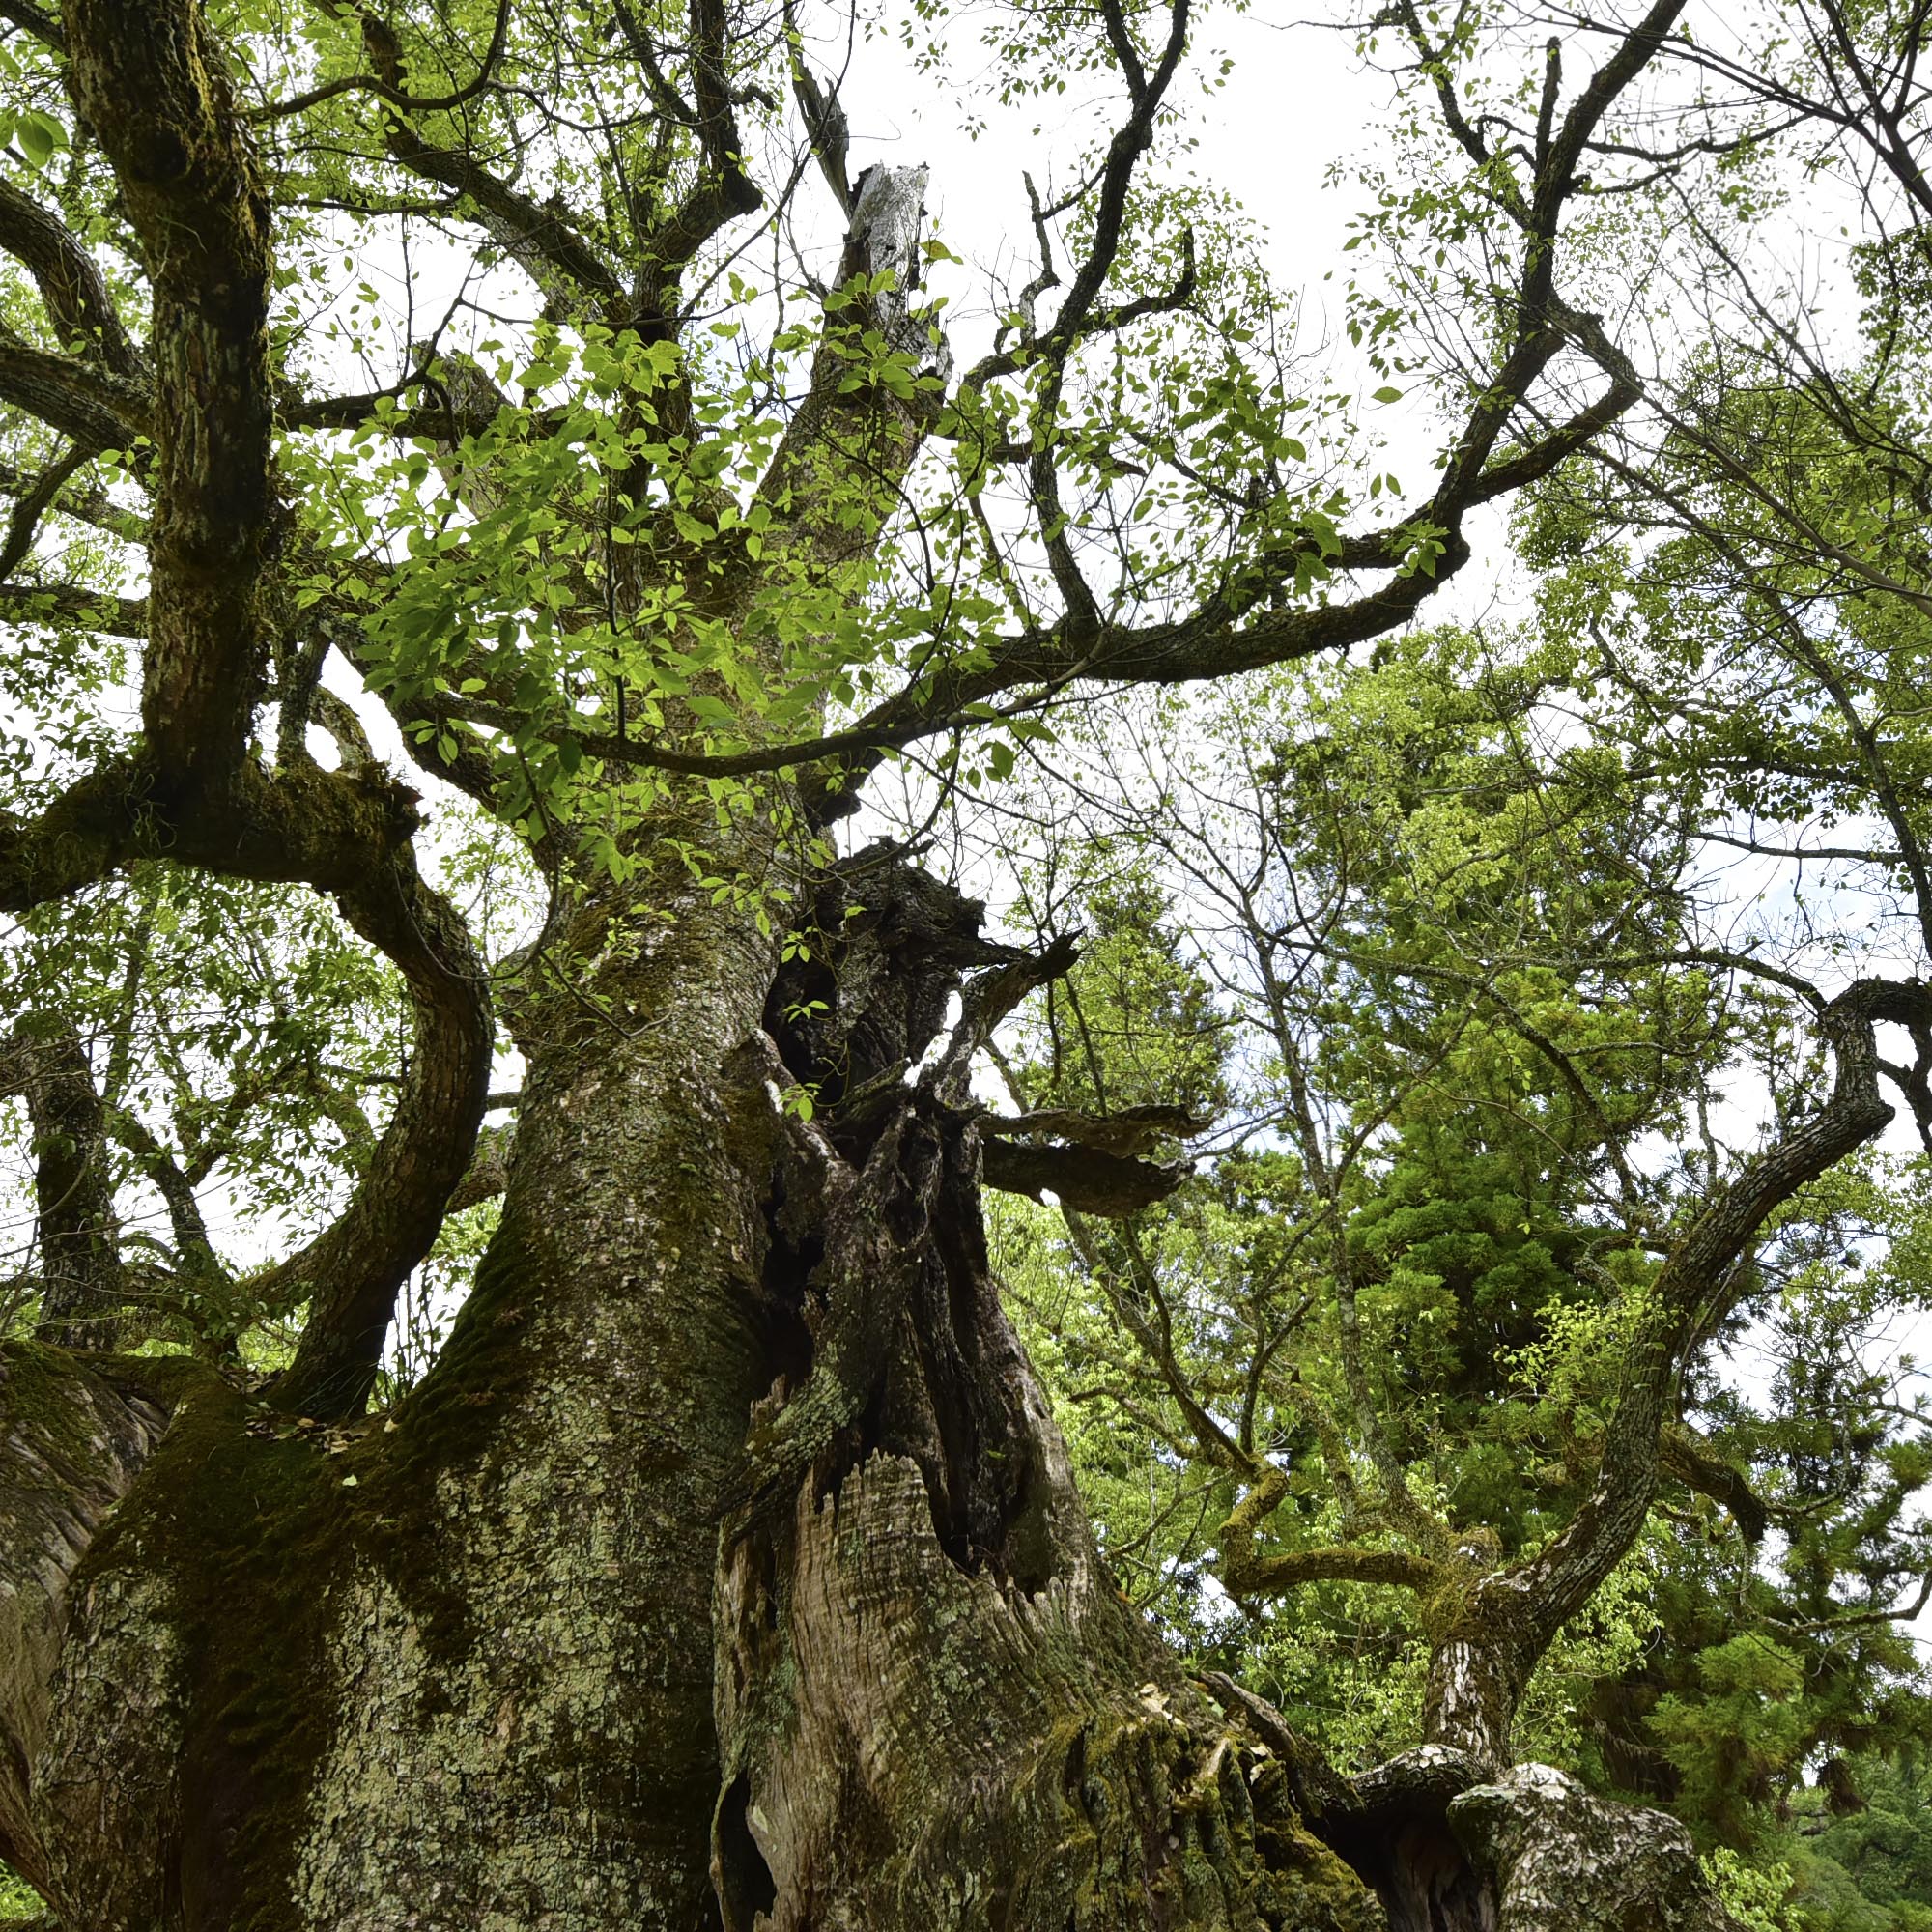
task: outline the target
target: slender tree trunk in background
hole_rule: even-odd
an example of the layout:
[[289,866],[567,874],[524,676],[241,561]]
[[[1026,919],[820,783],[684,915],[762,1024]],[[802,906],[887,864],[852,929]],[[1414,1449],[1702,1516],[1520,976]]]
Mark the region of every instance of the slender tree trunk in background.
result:
[[100,1349],[116,1347],[120,1339],[119,1311],[127,1296],[117,1243],[112,1181],[106,1170],[101,1104],[79,1038],[70,1023],[43,1038],[21,1027],[0,1047],[0,1092],[24,1096],[35,1142],[36,1243],[43,1267],[39,1336],[59,1346]]

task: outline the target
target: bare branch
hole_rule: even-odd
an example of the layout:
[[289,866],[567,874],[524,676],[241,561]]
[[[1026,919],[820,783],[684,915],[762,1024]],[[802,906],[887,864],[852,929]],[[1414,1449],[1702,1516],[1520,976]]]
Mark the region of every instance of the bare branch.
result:
[[12,184],[0,178],[0,247],[19,260],[33,275],[51,324],[64,347],[76,355],[97,357],[118,376],[145,385],[146,368],[113,302],[97,263],[66,226]]
[[272,121],[291,117],[351,91],[373,94],[400,112],[439,112],[460,107],[479,95],[491,84],[504,50],[513,0],[498,0],[492,37],[474,77],[460,88],[439,97],[414,97],[377,74],[364,73],[336,77],[285,101],[254,110],[248,117],[252,121]]

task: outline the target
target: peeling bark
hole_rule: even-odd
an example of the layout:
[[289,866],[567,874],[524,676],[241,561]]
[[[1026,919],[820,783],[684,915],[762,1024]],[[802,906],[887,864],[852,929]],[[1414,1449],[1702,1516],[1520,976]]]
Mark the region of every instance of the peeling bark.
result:
[[[724,1757],[712,1862],[728,1932],[802,1932],[805,1927],[1124,1927],[1171,1923],[1231,1927],[1284,1922],[1271,1900],[1306,1875],[1259,1854],[1249,1759],[1234,1747],[1112,1591],[1071,1516],[1054,1516],[1055,1568],[1028,1584],[950,1554],[935,1532],[927,1482],[912,1459],[876,1453],[821,1498],[801,1488],[788,1520],[725,1535],[718,1578],[719,1723]],[[1363,1904],[1361,1885],[1295,1833],[1295,1847],[1344,1903]]]
[[1448,1822],[1494,1896],[1495,1932],[1736,1932],[1735,1924],[1703,1880],[1688,1832],[1664,1814],[1592,1798],[1575,1779],[1548,1766],[1522,1764],[1492,1782],[1472,1786],[1448,1804]]

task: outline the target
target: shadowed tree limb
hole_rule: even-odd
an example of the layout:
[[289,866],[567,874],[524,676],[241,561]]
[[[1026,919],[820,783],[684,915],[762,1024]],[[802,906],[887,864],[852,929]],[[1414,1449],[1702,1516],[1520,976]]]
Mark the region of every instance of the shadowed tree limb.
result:
[[119,1252],[113,1179],[108,1166],[103,1107],[80,1037],[70,1020],[21,1021],[0,1050],[0,1093],[22,1094],[27,1103],[35,1153],[36,1235],[43,1283],[38,1337],[61,1347],[101,1350],[117,1346],[120,1315],[128,1293]]
[[413,1005],[415,1037],[396,1108],[343,1215],[312,1242],[253,1286],[254,1294],[272,1307],[313,1304],[294,1361],[274,1392],[277,1406],[326,1417],[358,1413],[368,1398],[403,1281],[434,1242],[459,1183],[469,1172],[487,1094],[494,1040],[484,968],[457,913],[419,880],[406,844],[375,880],[338,895],[346,918],[381,947],[405,974]]
[[[982,1175],[985,1185],[1040,1201],[1047,1190],[1077,1211],[1115,1217],[1129,1215],[1172,1194],[1191,1173],[1191,1162],[1160,1163],[1110,1153],[1093,1147],[1026,1144],[993,1136],[982,1141]],[[983,1136],[988,1123],[980,1122]]]
[[267,658],[257,590],[282,521],[271,482],[271,412],[268,376],[269,209],[261,176],[239,129],[224,61],[194,4],[134,5],[131,0],[69,0],[67,25],[73,93],[114,168],[153,285],[155,508],[150,545],[150,640],[144,663],[141,723],[166,786],[221,786],[242,757]]
[[0,583],[0,620],[14,624],[68,624],[105,635],[143,639],[148,636],[149,600],[93,592],[75,584]]
[[1706,1438],[1679,1422],[1666,1426],[1660,1439],[1660,1465],[1662,1474],[1724,1506],[1747,1542],[1756,1545],[1763,1539],[1771,1514],[1766,1504],[1752,1490],[1745,1472],[1720,1454]]
[[111,372],[132,383],[145,384],[148,372],[112,299],[98,264],[67,226],[11,183],[0,178],[0,247],[19,261],[32,274],[48,317],[63,347],[76,355],[98,357]]
[[94,452],[76,444],[63,453],[20,495],[0,544],[0,582],[10,579],[30,554],[42,520],[62,488]]
[[334,896],[348,924],[399,967],[411,998],[416,1037],[396,1110],[341,1218],[252,1288],[265,1305],[286,1309],[311,1301],[309,1326],[275,1398],[286,1406],[327,1415],[353,1413],[365,1402],[402,1280],[434,1242],[450,1193],[466,1172],[483,1112],[494,1040],[486,976],[458,914],[418,876],[409,841],[417,825],[414,796],[383,778],[298,768],[270,780],[252,765],[242,766],[222,808],[167,814],[155,797],[148,764],[130,760],[73,786],[36,825],[0,838],[0,904],[13,911],[71,892],[137,858],[165,858],[234,876],[312,886]]
[[96,449],[124,445],[137,434],[148,434],[154,428],[156,402],[152,389],[99,365],[33,347],[10,331],[0,327],[0,397],[80,444]]
[[1401,1588],[1424,1595],[1439,1588],[1445,1578],[1441,1567],[1431,1560],[1403,1551],[1371,1549],[1352,1546],[1335,1546],[1257,1558],[1222,1577],[1232,1595],[1248,1597],[1281,1593],[1316,1581],[1344,1581]]
[[27,0],[0,0],[0,19],[5,19],[57,51],[64,51],[66,44],[65,35],[60,22],[52,14]]
[[[147,519],[139,512],[115,502],[102,489],[75,487],[69,482],[57,492],[49,507],[55,513],[94,526],[130,544],[145,544],[148,534]],[[0,493],[19,499],[33,491],[41,480],[13,464],[0,462]]]

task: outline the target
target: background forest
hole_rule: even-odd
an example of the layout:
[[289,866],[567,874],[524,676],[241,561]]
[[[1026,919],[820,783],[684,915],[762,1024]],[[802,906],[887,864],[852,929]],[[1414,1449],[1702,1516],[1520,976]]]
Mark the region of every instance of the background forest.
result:
[[[1002,939],[1079,953],[994,1031],[975,1065],[997,1285],[1047,1388],[1116,1583],[1189,1661],[1263,1693],[1346,1773],[1419,1741],[1430,1655],[1455,1578],[1530,1561],[1583,1507],[1676,1247],[1714,1196],[1825,1112],[1840,1003],[1877,985],[1877,1065],[1898,1117],[1782,1198],[1685,1317],[1642,1532],[1541,1659],[1517,1717],[1516,1750],[1682,1819],[1739,1920],[1763,1932],[1932,1932],[1932,211],[1927,0],[1811,0],[1682,12],[1643,86],[1589,142],[1565,225],[1550,387],[1519,394],[1468,539],[1429,522],[1434,458],[1508,346],[1513,248],[1533,238],[1565,58],[1587,69],[1621,34],[1579,9],[1392,4],[1333,27],[1388,102],[1373,150],[1330,185],[1354,219],[1325,293],[1284,300],[1259,226],[1189,170],[1200,103],[1162,107],[1100,345],[1073,378],[1009,355],[1051,282],[1057,207],[1028,179],[1035,232],[984,288],[940,230],[923,252],[979,388],[925,455],[948,507],[923,522],[914,477],[862,597],[794,621],[838,641],[776,696],[727,662],[641,674],[572,622],[528,621],[518,645],[609,732],[678,713],[719,757],[768,735],[865,718],[933,615],[987,637],[1081,564],[1122,611],[1319,609],[1350,568],[1454,585],[1404,628],[1196,688],[1046,682],[1005,708],[967,701],[891,747],[839,850],[889,838],[989,906]],[[552,272],[513,242],[453,271],[443,226],[466,184],[379,206],[344,160],[358,96],[270,111],[354,42],[346,7],[213,9],[280,172],[276,343],[294,366],[368,373],[376,436],[298,421],[278,455],[315,558],[383,558],[394,574],[356,651],[282,663],[335,770],[407,767],[431,803],[423,861],[505,984],[548,943],[562,834],[614,874],[654,775],[589,789],[600,758],[524,687],[443,682],[429,640],[499,606],[547,610],[541,575],[612,582],[609,397],[646,372],[557,302],[502,322],[494,289]],[[401,975],[309,895],[160,858],[24,913],[0,948],[6,1261],[0,1335],[196,1356],[251,1378],[289,1368],[307,1303],[301,1281],[266,1262],[330,1225],[368,1170],[407,1078],[411,1012]],[[16,800],[42,800],[107,755],[132,706],[129,648],[142,632],[141,448],[13,412],[0,428],[0,484],[17,506],[0,546],[0,770]],[[770,292],[838,241],[787,216],[703,275],[707,410],[666,467],[689,485],[654,543],[762,542],[742,504],[810,343]],[[397,1401],[434,1363],[497,1220],[523,1067],[504,1036],[478,1150],[399,1306],[374,1404]],[[30,7],[0,4],[0,203],[43,195],[106,249],[118,231]],[[1065,118],[1079,173],[1085,97],[1036,40],[931,6],[862,23],[980,112]],[[787,9],[795,99],[739,102],[844,164],[822,85],[838,35]],[[0,359],[54,338],[41,280],[16,262],[0,273]],[[1067,500],[1017,483],[1047,380]],[[487,43],[496,9],[449,4],[398,22],[459,50]],[[1103,1177],[1082,1192],[1036,1151],[1078,1122]],[[756,914],[800,962],[821,942],[804,909],[774,899]],[[356,251],[375,217],[398,217],[419,258]],[[482,752],[512,767],[510,809],[475,804]],[[1373,555],[1344,542],[1358,511],[1398,520]],[[809,1033],[815,998],[803,968],[784,1019]],[[0,1920],[40,1904],[0,1870]],[[720,814],[763,793],[717,775]],[[452,504],[495,541],[457,547]]]

